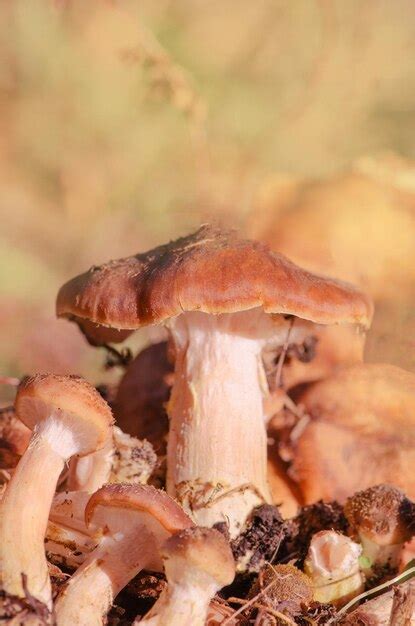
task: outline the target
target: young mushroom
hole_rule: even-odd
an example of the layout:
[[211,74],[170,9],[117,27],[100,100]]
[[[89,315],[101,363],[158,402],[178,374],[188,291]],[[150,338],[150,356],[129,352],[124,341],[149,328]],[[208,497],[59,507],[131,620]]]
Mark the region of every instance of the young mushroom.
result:
[[101,626],[115,597],[132,578],[144,568],[161,570],[161,563],[159,552],[160,546],[172,533],[190,527],[194,524],[177,503],[165,493],[149,486],[122,484],[111,484],[103,487],[90,497],[85,510],[85,522],[88,527],[96,518],[103,519],[100,523],[102,536],[96,548],[89,554],[61,592],[55,604],[57,626]]
[[415,505],[407,498],[403,492],[393,486],[382,484],[361,491],[350,497],[345,504],[344,511],[350,525],[363,547],[363,556],[367,558],[364,570],[367,576],[377,575],[381,576],[382,572],[393,573],[398,567],[404,543],[410,540],[415,533]]
[[252,508],[270,500],[266,474],[267,441],[264,420],[263,395],[267,392],[261,357],[262,350],[269,342],[277,347],[283,345],[289,328],[293,342],[302,336],[301,323],[292,325],[292,316],[322,324],[349,323],[369,326],[372,314],[372,304],[367,297],[349,285],[306,272],[260,243],[238,239],[236,234],[205,226],[194,234],[148,252],[96,267],[66,283],[57,296],[57,314],[62,317],[86,319],[111,328],[133,329],[152,324],[165,324],[169,330],[175,353],[175,375],[168,411],[170,419],[167,464],[167,489],[203,527],[228,519],[231,535],[235,536]]
[[134,625],[142,624],[148,626],[204,626],[208,615],[210,602],[218,591],[223,587],[232,583],[235,575],[235,566],[230,546],[222,534],[213,529],[194,527],[175,534],[164,543],[161,551],[168,584],[167,588],[162,594],[148,614],[141,620],[135,620]]
[[51,590],[44,547],[44,540],[50,508],[59,477],[67,461],[75,455],[88,455],[104,445],[112,425],[112,415],[108,406],[95,389],[80,377],[40,374],[23,379],[18,389],[15,404],[16,413],[26,426],[34,430],[29,446],[23,455],[8,485],[0,506],[0,559],[1,587],[7,594],[25,597],[22,575],[27,579],[27,589],[33,597],[51,607]]
[[[257,579],[249,592],[249,599],[257,598],[259,604],[263,606],[265,614],[268,607],[292,621],[306,610],[313,600],[313,587],[310,578],[299,569],[293,565],[289,564],[280,564],[274,565],[267,563],[260,571]],[[277,624],[286,623],[282,621]]]
[[314,599],[319,602],[340,605],[344,604],[349,600],[364,590],[364,579],[360,571],[359,558],[362,552],[361,546],[353,541],[348,537],[335,531],[321,531],[313,536],[304,565],[304,571],[311,578],[314,588]]

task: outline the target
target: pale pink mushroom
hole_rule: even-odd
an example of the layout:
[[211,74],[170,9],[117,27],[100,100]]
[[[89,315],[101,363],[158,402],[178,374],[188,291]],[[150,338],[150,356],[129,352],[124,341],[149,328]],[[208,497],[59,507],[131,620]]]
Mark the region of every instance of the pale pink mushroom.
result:
[[144,568],[156,570],[162,568],[159,550],[164,541],[173,533],[192,526],[192,522],[177,503],[165,493],[149,486],[125,484],[111,484],[103,487],[90,497],[85,510],[85,521],[87,526],[94,521],[100,509],[105,509],[105,518],[102,523],[102,536],[97,546],[88,556],[59,595],[55,605],[55,609],[58,626],[101,626],[106,615],[115,597],[132,578]]
[[28,592],[51,609],[51,588],[45,555],[44,540],[50,508],[59,477],[67,461],[75,455],[84,455],[92,453],[105,443],[112,425],[112,415],[108,406],[95,389],[80,377],[48,375],[37,375],[23,380],[18,389],[15,404],[16,413],[27,426],[34,430],[29,446],[23,455],[8,485],[0,506],[0,557],[1,587],[8,594],[24,597],[22,575],[26,576]]

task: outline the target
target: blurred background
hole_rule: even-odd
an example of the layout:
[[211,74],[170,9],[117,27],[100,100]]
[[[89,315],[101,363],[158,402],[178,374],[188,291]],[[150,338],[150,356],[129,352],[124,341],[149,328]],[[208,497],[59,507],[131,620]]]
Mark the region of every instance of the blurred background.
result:
[[[313,215],[323,204],[335,219],[339,242],[347,228],[359,239],[369,264],[380,250],[389,252],[381,262],[396,273],[378,280],[372,295],[381,299],[383,284],[398,285],[388,297],[372,357],[380,355],[411,369],[415,362],[411,284],[412,254],[415,250],[415,171],[410,158],[415,157],[415,6],[412,0],[205,0],[94,0],[16,0],[0,4],[0,373],[19,376],[36,370],[81,373],[96,383],[116,374],[103,372],[104,354],[89,347],[72,324],[54,319],[54,301],[60,284],[91,265],[144,250],[186,233],[208,220],[234,226],[278,246],[279,236],[273,225],[306,185],[306,208]],[[336,243],[338,254],[346,268],[344,278],[351,278],[346,255]],[[397,221],[388,215],[389,207],[405,213]],[[143,333],[135,333],[135,348],[147,341]],[[336,216],[350,222],[339,226]],[[312,236],[319,239],[320,225]]]

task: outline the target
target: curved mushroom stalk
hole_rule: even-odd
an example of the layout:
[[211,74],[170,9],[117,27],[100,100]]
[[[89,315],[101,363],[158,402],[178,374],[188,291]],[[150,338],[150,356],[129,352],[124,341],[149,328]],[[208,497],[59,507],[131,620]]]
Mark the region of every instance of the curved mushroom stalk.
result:
[[359,558],[362,552],[361,546],[353,541],[348,537],[334,531],[321,531],[313,536],[303,570],[310,576],[314,586],[314,599],[319,602],[341,605],[362,592],[364,588],[364,579],[359,566]]
[[31,595],[51,608],[51,589],[44,547],[44,541],[50,508],[59,477],[66,463],[73,455],[91,453],[103,445],[112,423],[111,410],[94,388],[80,378],[49,375],[39,375],[22,381],[16,397],[16,412],[25,424],[34,429],[30,444],[20,461],[8,485],[0,506],[0,556],[1,588],[9,594],[25,598],[23,576],[27,581],[27,589]]
[[101,526],[103,534],[98,546],[90,553],[63,590],[56,601],[55,608],[58,626],[102,626],[103,620],[117,594],[131,579],[145,567],[155,570],[161,568],[159,553],[160,546],[172,532],[191,526],[192,522],[177,504],[165,493],[148,486],[121,484],[111,484],[103,487],[90,498],[85,510],[85,521],[87,526],[96,520],[100,508],[105,510],[105,519]]
[[167,540],[162,549],[162,553],[168,585],[149,613],[141,621],[137,619],[134,624],[142,624],[148,626],[204,626],[209,610],[210,602],[219,590],[233,581],[235,573],[235,566],[230,546],[221,533],[213,529],[195,527],[177,533]]
[[114,446],[112,433],[104,447],[90,455],[79,458],[74,458],[71,460],[67,484],[70,491],[83,491],[89,493],[93,493],[109,481],[111,474],[114,452]]

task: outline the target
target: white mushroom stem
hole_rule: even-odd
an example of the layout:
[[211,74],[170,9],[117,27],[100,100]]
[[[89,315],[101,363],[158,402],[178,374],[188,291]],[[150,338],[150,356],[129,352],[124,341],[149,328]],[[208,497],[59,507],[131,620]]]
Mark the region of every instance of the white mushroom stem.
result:
[[83,491],[89,493],[93,493],[110,480],[113,461],[114,449],[112,433],[103,448],[89,455],[79,458],[75,458],[71,460],[68,481],[68,489],[72,491]]
[[190,578],[182,584],[169,585],[162,593],[154,606],[146,617],[141,620],[135,620],[134,626],[140,624],[147,626],[204,626],[206,622],[210,602],[219,589],[217,583],[209,576],[205,573],[202,577],[199,571],[195,579]]
[[0,506],[0,559],[1,587],[10,594],[24,596],[22,581],[22,573],[27,576],[28,592],[51,608],[51,589],[44,547],[44,540],[50,508],[58,480],[66,461],[78,451],[72,435],[53,414],[49,418],[39,423],[36,427],[28,448],[22,457],[8,485]]
[[147,626],[204,626],[208,615],[210,602],[219,590],[233,581],[235,573],[235,564],[229,544],[217,530],[195,527],[172,535],[165,543],[161,549],[168,585],[150,611],[140,623]]
[[387,566],[394,570],[398,567],[404,544],[404,543],[380,545],[362,533],[359,533],[359,537],[363,550],[363,554],[368,560],[368,567],[363,569],[367,577],[373,573],[373,568],[375,565],[379,567]]
[[[130,524],[127,518],[135,513],[122,512],[126,519],[125,530],[117,532],[110,536],[103,537],[97,548],[91,552],[69,581],[59,596],[55,604],[55,611],[58,626],[102,626],[103,620],[115,598],[124,586],[138,573],[145,567],[153,566],[157,550],[154,538],[154,533],[150,530],[152,519],[143,512],[143,517],[149,518],[147,523],[143,519],[140,524]],[[157,559],[155,567],[159,567]]]
[[[219,521],[229,522],[231,536],[237,535],[247,516],[255,506],[271,500],[267,482],[267,444],[263,403],[263,371],[261,352],[266,340],[279,333],[270,316],[257,309],[243,313],[214,315],[197,312],[184,314],[172,320],[169,326],[174,342],[176,357],[174,384],[168,408],[170,420],[167,486],[168,493],[176,498],[199,525],[210,526]],[[280,344],[284,341],[287,325],[285,321]]]

